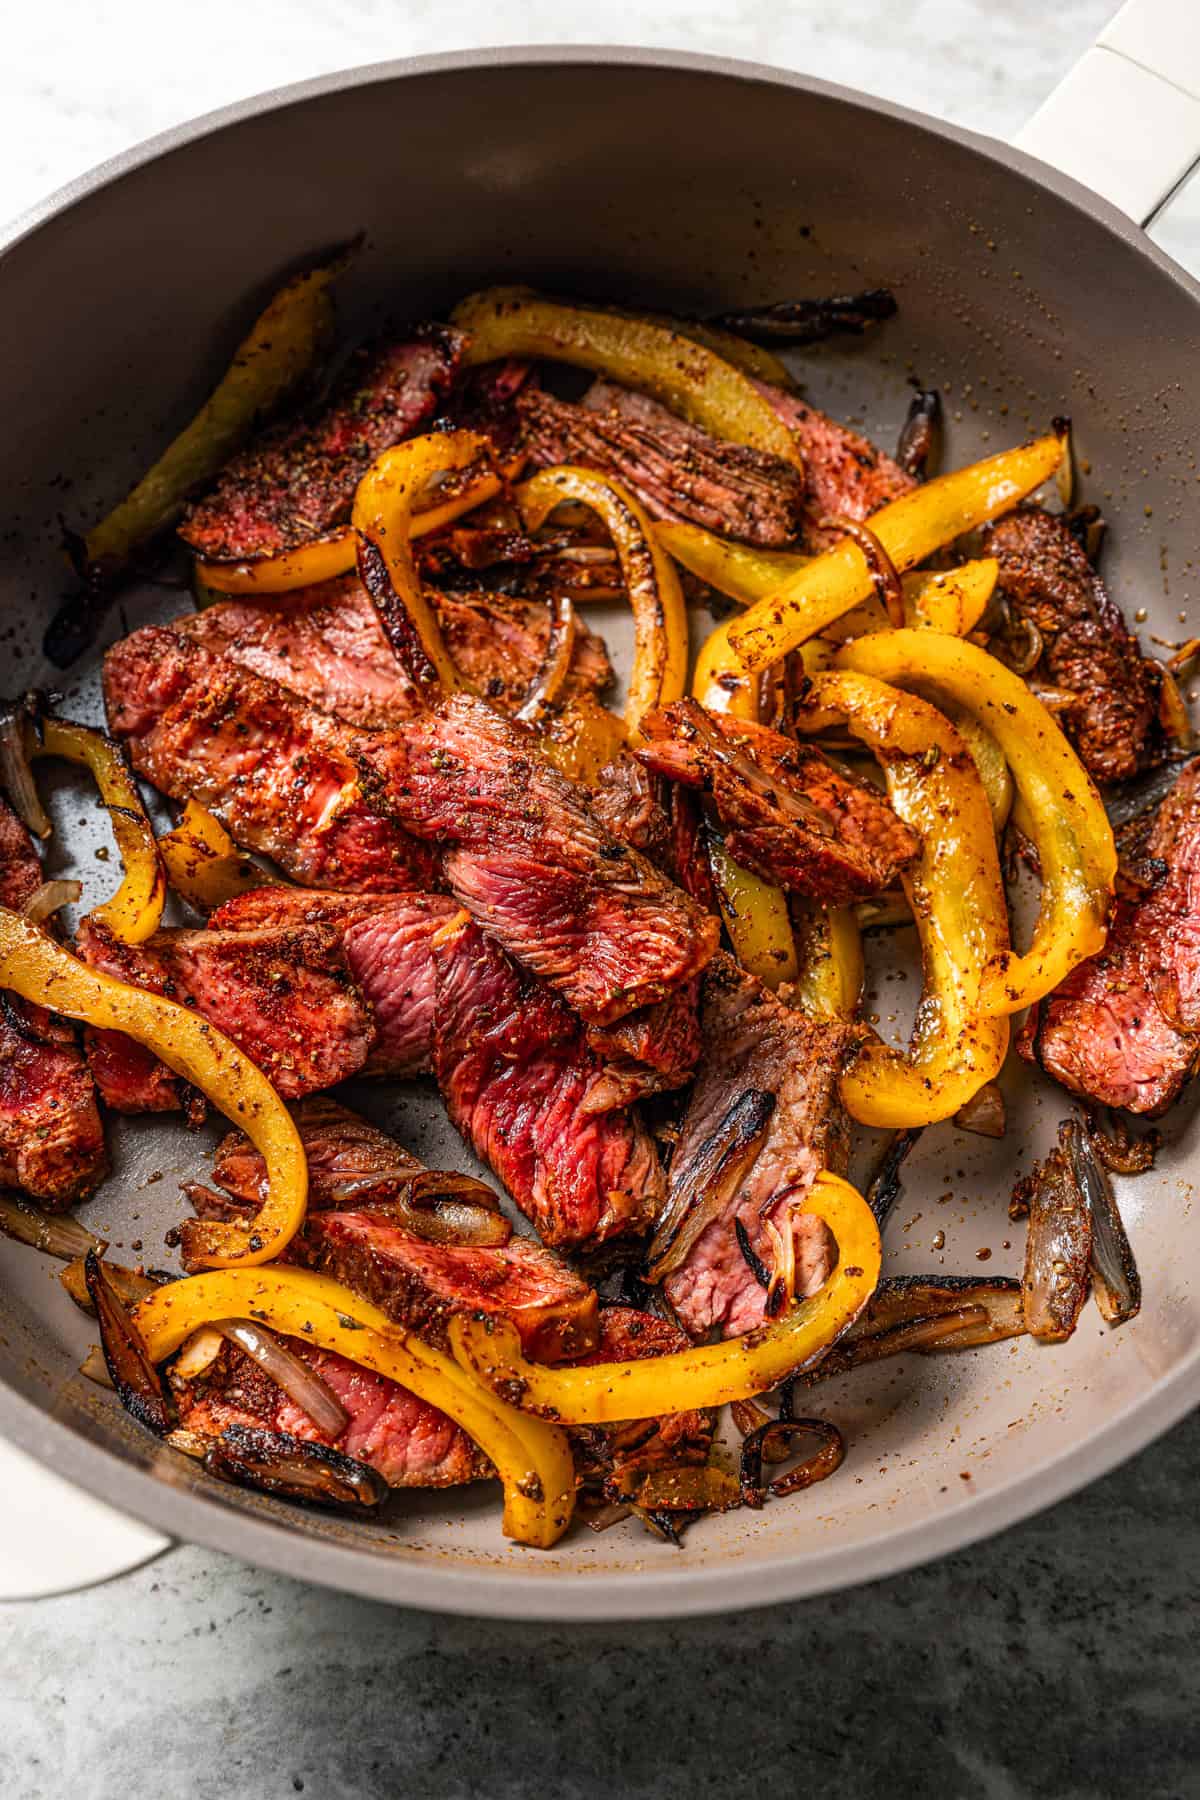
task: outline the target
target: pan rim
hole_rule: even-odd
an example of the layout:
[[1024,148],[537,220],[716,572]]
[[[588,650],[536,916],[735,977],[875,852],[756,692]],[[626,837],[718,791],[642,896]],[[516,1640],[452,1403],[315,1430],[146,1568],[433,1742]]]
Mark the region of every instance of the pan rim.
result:
[[[463,1616],[597,1622],[709,1615],[805,1598],[894,1575],[998,1533],[1067,1497],[1130,1458],[1200,1403],[1200,1344],[1142,1400],[1131,1403],[1085,1440],[984,1494],[966,1496],[949,1510],[897,1530],[884,1529],[852,1546],[695,1568],[679,1557],[672,1566],[621,1574],[462,1567],[328,1543],[206,1497],[174,1488],[45,1411],[0,1378],[0,1431],[42,1463],[135,1518],[189,1542],[249,1559],[276,1572],[377,1599]],[[254,118],[346,90],[421,76],[542,67],[622,66],[697,74],[778,87],[881,115],[969,150],[1097,221],[1200,305],[1200,284],[1127,217],[1091,190],[1024,151],[897,103],[801,73],[722,56],[633,46],[537,45],[485,48],[369,63],[267,90],[167,129],[97,165],[0,226],[0,280],[8,253],[104,188],[181,148]],[[510,1548],[514,1563],[529,1553]]]

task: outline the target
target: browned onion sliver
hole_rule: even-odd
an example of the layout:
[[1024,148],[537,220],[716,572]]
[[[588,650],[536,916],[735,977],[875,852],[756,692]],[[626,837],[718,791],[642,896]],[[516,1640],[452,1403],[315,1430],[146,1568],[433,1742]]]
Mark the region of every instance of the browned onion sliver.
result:
[[388,1484],[372,1467],[331,1448],[282,1433],[234,1424],[210,1442],[204,1456],[204,1470],[220,1478],[310,1504],[329,1505],[353,1510],[378,1508],[388,1495]]
[[22,916],[32,924],[39,925],[64,906],[76,903],[82,895],[82,884],[75,880],[58,879],[40,884],[22,909]]
[[1072,1119],[1060,1126],[1060,1138],[1087,1203],[1091,1222],[1091,1267],[1094,1295],[1103,1319],[1112,1326],[1123,1323],[1137,1314],[1141,1304],[1141,1280],[1108,1175],[1093,1139],[1078,1120]]
[[730,1190],[741,1177],[749,1160],[756,1152],[774,1109],[775,1096],[753,1088],[745,1090],[727,1111],[709,1139],[701,1146],[689,1169],[682,1171],[672,1189],[647,1256],[649,1281],[659,1283],[684,1261],[704,1226],[720,1211]]
[[963,1129],[979,1135],[999,1139],[1005,1135],[1007,1122],[1005,1104],[1002,1092],[996,1082],[989,1081],[959,1109],[953,1121]]
[[905,626],[905,613],[903,589],[899,574],[886,548],[870,526],[841,514],[822,517],[820,524],[823,529],[838,530],[854,541],[863,554],[878,597],[884,605],[891,623],[897,629]]
[[568,680],[577,637],[578,621],[572,600],[566,592],[558,591],[552,595],[549,606],[550,622],[546,650],[540,665],[515,716],[526,722],[534,722],[560,698]]
[[[133,1306],[159,1285],[159,1281],[106,1260],[104,1266],[109,1280],[123,1303],[128,1306]],[[59,1275],[59,1280],[70,1297],[82,1310],[90,1312],[94,1310],[86,1279],[85,1255],[78,1255],[68,1262]]]
[[51,821],[42,806],[33,778],[27,740],[29,725],[27,706],[10,704],[0,707],[0,789],[4,789],[13,808],[31,834],[41,839],[49,838],[52,828]]
[[1061,1342],[1073,1333],[1088,1292],[1092,1237],[1091,1219],[1087,1201],[1065,1150],[1057,1145],[1032,1173],[1025,1186],[1029,1209],[1025,1263],[1022,1280],[1024,1316],[1029,1333],[1043,1342]]
[[21,1243],[67,1262],[84,1257],[90,1251],[102,1252],[106,1247],[106,1242],[89,1231],[71,1215],[56,1216],[47,1213],[33,1203],[8,1192],[0,1192],[0,1232]]
[[179,1422],[174,1402],[164,1389],[145,1343],[95,1251],[90,1250],[84,1262],[87,1285],[100,1328],[101,1344],[109,1376],[125,1411],[160,1438]]
[[264,1371],[312,1421],[323,1434],[335,1440],[343,1433],[350,1421],[350,1415],[320,1376],[273,1334],[250,1319],[225,1319],[214,1323],[215,1329],[256,1361]]
[[[815,1418],[780,1419],[769,1421],[744,1439],[741,1452],[740,1487],[743,1502],[751,1508],[760,1509],[768,1493],[777,1498],[799,1491],[832,1475],[845,1459],[845,1445],[840,1432],[830,1421]],[[789,1472],[767,1484],[763,1483],[762,1466],[764,1459],[779,1461],[778,1444],[790,1444],[794,1436],[817,1436],[819,1448]]]
[[367,1175],[326,1182],[322,1190],[328,1205],[339,1208],[366,1209],[387,1213],[415,1235],[438,1245],[461,1245],[474,1248],[507,1244],[513,1230],[492,1189],[471,1176],[452,1172],[421,1170],[401,1175]]

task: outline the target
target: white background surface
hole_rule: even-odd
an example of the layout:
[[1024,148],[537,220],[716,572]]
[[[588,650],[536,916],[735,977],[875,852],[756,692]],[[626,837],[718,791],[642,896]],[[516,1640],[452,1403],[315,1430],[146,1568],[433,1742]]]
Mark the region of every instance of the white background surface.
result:
[[[0,79],[0,217],[14,215],[91,165],[185,118],[277,84],[376,59],[485,44],[610,41],[712,51],[785,65],[866,89],[1005,138],[1023,123],[1115,9],[1107,0],[863,0],[842,7],[825,0],[706,0],[584,6],[573,0],[446,0],[434,9],[408,0],[93,0],[23,0],[5,9]],[[12,1798],[187,1792],[196,1799],[294,1791],[292,1782],[265,1781],[261,1763],[227,1779],[218,1772],[230,1739],[221,1724],[267,1663],[335,1655],[327,1629],[349,1628],[357,1603],[327,1601],[284,1580],[254,1575],[216,1554],[180,1548],[156,1566],[97,1593],[9,1609],[0,1619],[5,1665],[22,1673],[0,1696],[0,1788]],[[150,1787],[131,1781],[114,1731],[139,1716],[155,1693],[164,1708],[186,1699],[210,1734],[200,1743],[181,1720],[175,1760]],[[1200,273],[1200,184],[1194,184],[1154,233],[1167,249]],[[1060,1508],[1042,1529],[1050,1558],[1070,1541],[1086,1497]],[[397,1646],[429,1649],[431,1625],[415,1616],[390,1614],[386,1631]],[[102,1718],[111,1750],[94,1760],[87,1726]],[[445,1628],[458,1655],[468,1657],[471,1633],[466,1624]],[[163,1660],[162,1584],[170,1589],[169,1656]],[[102,1641],[115,1618],[121,1622],[119,1657]],[[1019,1789],[983,1782],[971,1791],[1007,1795]],[[474,1792],[436,1784],[418,1792]],[[6,1519],[0,1490],[0,1532],[16,1528]],[[340,1785],[324,1792],[375,1791]]]

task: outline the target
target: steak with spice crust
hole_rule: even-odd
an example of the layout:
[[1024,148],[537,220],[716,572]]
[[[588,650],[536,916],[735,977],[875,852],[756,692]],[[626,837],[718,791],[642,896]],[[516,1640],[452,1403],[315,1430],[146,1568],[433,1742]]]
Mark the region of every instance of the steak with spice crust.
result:
[[880,507],[914,488],[915,479],[861,434],[829,417],[796,394],[766,383],[754,383],[798,441],[805,460],[805,485],[801,525],[797,535],[800,547],[814,553],[830,547],[841,535],[832,521],[840,517],[861,523]]
[[837,1082],[855,1036],[852,1026],[812,1021],[787,1007],[723,954],[705,975],[701,1010],[705,1054],[670,1165],[668,1199],[648,1261],[684,1328],[696,1339],[718,1326],[724,1335],[741,1334],[761,1324],[793,1294],[801,1297],[820,1283],[827,1266],[826,1232],[799,1210],[819,1170],[843,1168],[847,1152],[846,1130]]
[[[234,660],[349,723],[374,729],[400,725],[424,705],[393,653],[371,601],[354,573],[329,582],[274,597],[231,599],[175,621],[172,627],[194,642]],[[507,711],[517,708],[542,664],[549,636],[549,610],[536,602],[488,594],[442,594],[429,590],[450,654],[469,686]],[[612,670],[601,639],[579,623],[566,692],[599,691],[612,681]]]
[[205,1368],[185,1376],[172,1364],[166,1371],[182,1429],[207,1437],[216,1437],[233,1424],[263,1429],[334,1448],[374,1469],[393,1487],[445,1487],[488,1477],[493,1473],[487,1458],[454,1420],[398,1383],[335,1353],[290,1336],[280,1340],[329,1387],[350,1418],[341,1434],[331,1438],[241,1349],[225,1341]]
[[[18,1187],[41,1202],[48,1211],[60,1211],[93,1192],[107,1172],[107,1155],[93,1081],[71,1026],[12,994],[0,994],[0,1185]],[[43,882],[41,866],[27,830],[0,797],[0,904],[20,912]]]
[[1160,806],[1139,848],[1157,884],[1140,895],[1118,892],[1105,949],[1073,970],[1054,992],[1030,1011],[1017,1045],[1022,1053],[1075,1093],[1105,1105],[1157,1117],[1169,1107],[1200,1066],[1200,762],[1190,762]]
[[409,833],[442,847],[441,874],[455,896],[521,963],[553,984],[587,1021],[604,1025],[664,998],[703,967],[716,947],[720,927],[639,853],[614,839],[591,813],[586,793],[543,758],[533,734],[477,699],[458,693],[397,731],[362,732],[320,713],[277,685],[162,628],[146,627],[110,650],[105,667],[106,698],[113,730],[127,741],[137,770],[175,799],[194,797],[213,810],[243,846],[264,851],[306,885],[365,891],[432,886],[434,852]]
[[410,340],[388,340],[356,351],[325,400],[266,430],[226,465],[212,490],[191,505],[179,530],[188,546],[205,559],[234,562],[271,556],[305,545],[348,525],[358,481],[378,455],[417,430],[433,413],[456,376],[464,339],[447,327],[432,325],[419,328]]
[[632,1111],[612,1109],[611,1077],[588,1045],[582,1024],[549,988],[524,976],[498,945],[464,917],[462,924],[439,935],[434,947],[437,981],[433,1066],[450,1117],[477,1155],[491,1168],[549,1245],[594,1246],[616,1236],[643,1230],[654,1220],[664,1196],[663,1177],[653,1142]]
[[596,1293],[550,1251],[526,1237],[514,1237],[505,1245],[493,1247],[435,1245],[407,1231],[388,1216],[368,1210],[315,1212],[288,1250],[290,1257],[330,1274],[434,1346],[446,1347],[448,1319],[459,1310],[502,1315],[515,1325],[526,1353],[538,1361],[556,1361],[586,1352],[597,1342],[597,1302]]
[[[232,932],[216,930],[161,930],[140,945],[126,944],[93,918],[82,921],[75,948],[84,961],[119,980],[165,996],[201,1014],[238,1045],[286,1099],[335,1084],[362,1069],[376,1034],[373,1019],[348,970],[338,931],[319,923]],[[123,1075],[113,1087],[113,1052],[106,1041],[123,1034],[103,1032],[91,1066],[106,1100],[118,1111],[162,1110],[165,1097],[159,1063],[153,1061],[153,1094],[131,1088]],[[142,1057],[129,1056],[119,1067],[134,1068]]]
[[723,827],[726,847],[734,860],[780,886],[832,905],[848,904],[889,887],[920,851],[920,836],[899,819],[877,789],[837,770],[817,749],[796,743],[767,727],[710,713],[695,700],[683,699],[647,716],[641,726],[648,743],[636,753],[657,774],[711,794]]
[[1162,672],[1154,661],[1144,657],[1124,618],[1067,523],[1037,507],[1022,507],[986,528],[983,538],[985,552],[999,561],[999,582],[1015,621],[1037,628],[1044,649],[1035,671],[1053,687],[1076,697],[1057,716],[1089,773],[1099,782],[1121,782],[1162,758],[1164,736],[1157,722]]

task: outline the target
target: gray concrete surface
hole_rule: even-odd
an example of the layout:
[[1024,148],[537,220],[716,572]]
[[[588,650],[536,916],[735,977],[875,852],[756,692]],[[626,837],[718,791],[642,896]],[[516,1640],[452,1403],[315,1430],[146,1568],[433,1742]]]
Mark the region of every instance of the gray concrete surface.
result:
[[[683,1624],[576,1628],[443,1620],[332,1595],[189,1547],[90,1593],[0,1609],[0,1795],[5,1800],[175,1800],[336,1800],[644,1796],[683,1800],[756,1792],[1070,1800],[1200,1796],[1200,1724],[1197,1719],[1200,1417],[1066,1505],[985,1545],[887,1583],[782,1609]],[[1016,128],[1090,40],[1115,0],[869,0],[845,9],[799,0],[779,8],[738,0],[697,9],[678,0],[594,9],[555,0],[455,0],[427,10],[408,0],[207,1],[202,10],[171,0],[63,0],[6,17],[0,84],[0,212],[13,212],[90,163],[179,118],[276,82],[375,57],[484,42],[567,40],[676,43],[783,62],[875,90],[1002,134]],[[1175,253],[1200,266],[1200,183],[1156,234]]]

